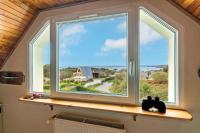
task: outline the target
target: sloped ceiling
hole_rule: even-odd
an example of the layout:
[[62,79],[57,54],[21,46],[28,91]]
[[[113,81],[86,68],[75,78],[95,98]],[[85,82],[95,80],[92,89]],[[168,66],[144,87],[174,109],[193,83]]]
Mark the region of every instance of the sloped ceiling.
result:
[[178,8],[182,11],[186,13],[188,15],[198,23],[200,24],[200,0],[167,0]]
[[12,53],[16,46],[16,45],[31,23],[32,21],[37,15],[40,11],[55,7],[57,7],[65,5],[65,6],[69,5],[78,4],[84,2],[88,2],[93,1],[95,0],[0,0],[0,69],[4,65],[6,61]]
[[[37,16],[38,12],[49,8],[57,7],[65,5],[77,4],[83,2],[96,1],[94,0],[0,0],[0,68],[3,68],[2,67],[11,54],[12,52],[15,48],[17,43],[20,39],[34,18],[36,16]],[[200,23],[200,0],[167,0],[171,3],[179,8],[181,8],[185,10],[188,14],[190,14],[193,19],[199,23]]]

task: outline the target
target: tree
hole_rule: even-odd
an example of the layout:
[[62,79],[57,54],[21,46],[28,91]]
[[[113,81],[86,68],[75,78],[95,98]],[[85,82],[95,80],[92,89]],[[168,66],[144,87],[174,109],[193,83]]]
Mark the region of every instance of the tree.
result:
[[75,68],[64,68],[60,70],[60,79],[63,80],[67,78],[72,78],[73,77],[73,73],[75,73],[77,69]]
[[169,73],[168,72],[168,66],[166,66],[163,68],[163,72]]
[[44,77],[50,78],[50,66],[51,65],[47,64],[43,66],[44,73]]

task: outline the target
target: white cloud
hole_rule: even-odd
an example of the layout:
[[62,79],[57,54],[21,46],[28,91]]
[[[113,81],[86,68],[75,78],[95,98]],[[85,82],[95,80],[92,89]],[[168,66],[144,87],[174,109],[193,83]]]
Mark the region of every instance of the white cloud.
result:
[[151,28],[146,24],[144,22],[140,21],[140,42],[143,46],[143,44],[147,44],[153,41],[159,40],[161,37],[161,35]]
[[83,25],[79,24],[75,24],[75,25],[65,28],[63,32],[63,35],[67,36],[76,35],[77,34],[86,32],[86,31]]
[[127,39],[125,38],[121,38],[119,39],[109,39],[105,40],[105,41],[102,48],[101,48],[100,52],[96,53],[97,56],[106,56],[110,54],[110,52],[112,52],[116,51],[121,52],[121,56],[124,58],[126,57],[126,53]]
[[[161,38],[161,35],[154,30],[149,26],[143,22],[141,20],[140,22],[140,43],[143,44],[148,44],[150,42],[158,40]],[[124,21],[118,25],[117,28],[118,30],[122,32],[126,31],[127,27],[127,25],[126,21]]]
[[84,26],[85,25],[77,24],[73,24],[75,25],[65,26],[65,25],[62,27],[59,41],[60,41],[60,48],[59,48],[61,56],[70,55],[71,55],[70,46],[73,46],[79,44],[82,34],[86,32],[86,30]]
[[58,46],[60,46],[59,50],[61,51],[58,53],[62,56],[69,55],[71,55],[71,51],[69,49],[66,44],[62,43]]
[[126,31],[127,25],[126,21],[124,21],[118,25],[117,28],[119,30],[123,32]]
[[103,52],[107,52],[113,50],[122,50],[126,47],[127,43],[127,42],[126,38],[123,38],[119,39],[115,39],[117,40],[111,39],[107,39],[104,44],[104,45],[101,50]]

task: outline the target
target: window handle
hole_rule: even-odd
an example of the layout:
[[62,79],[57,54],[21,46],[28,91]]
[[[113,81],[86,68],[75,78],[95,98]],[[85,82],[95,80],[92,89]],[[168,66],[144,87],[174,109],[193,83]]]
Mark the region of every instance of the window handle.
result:
[[135,62],[132,60],[130,60],[129,65],[130,66],[129,69],[130,67],[129,72],[130,76],[134,76],[135,74]]
[[79,19],[89,18],[93,17],[97,17],[99,15],[97,14],[92,14],[88,15],[78,16]]

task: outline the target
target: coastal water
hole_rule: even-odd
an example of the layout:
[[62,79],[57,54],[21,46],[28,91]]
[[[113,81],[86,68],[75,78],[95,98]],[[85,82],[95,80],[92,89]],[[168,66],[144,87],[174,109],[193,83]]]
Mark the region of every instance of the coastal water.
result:
[[[127,69],[127,67],[125,66],[79,66],[75,67],[76,66],[72,67],[69,68],[73,68],[85,67],[96,68],[100,69],[104,68],[105,69],[115,70],[119,71],[117,70]],[[142,65],[144,66],[140,66],[140,71],[145,71],[160,70],[164,68],[160,66],[162,65],[156,66],[146,66]],[[163,64],[162,66],[164,66]],[[65,68],[67,68],[66,66]],[[62,69],[61,67],[60,69]]]

